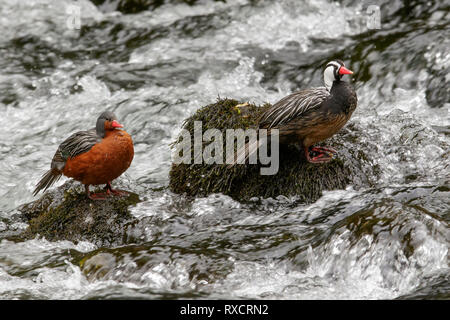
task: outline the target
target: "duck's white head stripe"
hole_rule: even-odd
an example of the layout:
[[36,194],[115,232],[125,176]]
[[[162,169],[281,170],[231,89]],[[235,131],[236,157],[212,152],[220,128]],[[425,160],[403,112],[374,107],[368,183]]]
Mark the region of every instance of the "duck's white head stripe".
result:
[[334,81],[340,79],[339,71],[342,66],[344,65],[343,62],[339,61],[332,61],[328,63],[327,63],[326,67],[324,71],[324,79],[325,87],[326,87],[328,91],[330,91]]
[[332,61],[328,63],[327,66],[327,67],[331,65],[335,66],[338,70],[342,65],[341,64],[335,61]]

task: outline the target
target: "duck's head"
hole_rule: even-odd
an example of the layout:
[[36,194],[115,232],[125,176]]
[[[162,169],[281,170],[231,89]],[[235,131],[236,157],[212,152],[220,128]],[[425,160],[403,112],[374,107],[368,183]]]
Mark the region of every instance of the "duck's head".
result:
[[340,60],[335,60],[328,62],[325,68],[324,73],[324,79],[325,87],[326,87],[328,91],[330,91],[334,81],[340,81],[343,75],[348,74],[353,74],[353,72],[345,67],[344,62]]
[[109,111],[106,111],[101,114],[97,120],[96,126],[96,130],[97,134],[101,137],[105,137],[105,132],[115,130],[118,128],[123,128],[123,125],[118,122],[117,118],[113,112]]

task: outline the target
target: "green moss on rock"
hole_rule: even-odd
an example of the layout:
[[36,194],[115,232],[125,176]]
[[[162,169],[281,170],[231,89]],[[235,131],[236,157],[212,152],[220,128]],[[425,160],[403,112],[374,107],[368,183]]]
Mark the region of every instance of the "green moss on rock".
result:
[[140,201],[137,194],[131,193],[127,196],[117,196],[111,197],[106,200],[98,200],[94,201],[88,198],[84,192],[74,186],[74,182],[70,181],[58,188],[45,193],[39,200],[23,205],[19,209],[28,221],[29,225],[24,234],[25,238],[30,238],[39,235],[51,240],[89,241],[97,245],[111,245],[125,243],[126,231],[128,227],[133,225],[138,221],[128,212],[128,207],[134,205]]
[[[319,198],[324,190],[342,189],[354,181],[367,181],[366,173],[362,169],[359,158],[368,159],[362,150],[357,151],[358,157],[353,157],[353,150],[349,150],[348,146],[340,140],[343,133],[336,135],[327,142],[339,150],[339,155],[330,162],[325,164],[312,164],[307,162],[301,149],[291,145],[280,145],[279,171],[274,175],[260,175],[260,165],[236,165],[230,168],[225,164],[192,164],[173,164],[170,173],[170,188],[173,192],[190,196],[205,196],[212,193],[221,193],[226,194],[237,200],[244,201],[257,197],[297,196],[305,202],[313,202]],[[271,106],[267,104],[260,107],[249,103],[237,109],[235,105],[243,105],[239,102],[231,99],[219,99],[216,103],[208,105],[200,109],[193,115],[184,121],[183,128],[189,131],[192,138],[190,146],[194,147],[194,121],[201,121],[203,134],[208,128],[215,128],[221,131],[225,141],[225,129],[250,128],[257,128],[257,121],[262,112]],[[346,139],[351,139],[358,136],[358,132],[351,132],[347,129]],[[350,159],[342,159],[342,154]],[[180,137],[175,143],[182,141]]]

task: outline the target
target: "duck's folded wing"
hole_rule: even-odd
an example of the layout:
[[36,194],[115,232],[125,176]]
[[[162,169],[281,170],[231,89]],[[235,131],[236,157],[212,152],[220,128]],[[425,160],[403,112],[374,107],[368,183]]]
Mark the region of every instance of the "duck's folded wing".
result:
[[94,128],[88,131],[81,131],[73,134],[60,145],[52,160],[51,167],[42,177],[36,186],[33,195],[37,195],[42,190],[46,190],[57,181],[58,181],[62,174],[67,159],[77,156],[88,151],[97,143],[101,141],[101,139],[96,132]]
[[79,155],[89,151],[94,145],[101,141],[101,139],[96,132],[94,128],[90,130],[77,132],[68,137],[65,141],[61,143],[52,160],[52,168],[56,168],[60,170],[64,168],[65,163],[69,158],[73,158]]
[[330,94],[325,87],[318,87],[299,91],[285,97],[279,101],[261,115],[259,122],[260,126],[264,126],[270,129],[286,123],[300,116],[310,110],[318,108],[329,96]]

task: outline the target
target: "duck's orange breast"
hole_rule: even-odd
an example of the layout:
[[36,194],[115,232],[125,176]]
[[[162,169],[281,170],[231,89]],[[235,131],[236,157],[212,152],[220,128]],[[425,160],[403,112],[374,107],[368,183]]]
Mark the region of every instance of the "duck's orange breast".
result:
[[73,158],[67,159],[63,172],[64,176],[71,177],[85,184],[92,185],[105,184],[115,179],[128,169],[134,156],[134,149],[131,136],[126,132],[122,130],[114,130],[107,133],[105,137],[102,141],[96,144],[87,152]]

